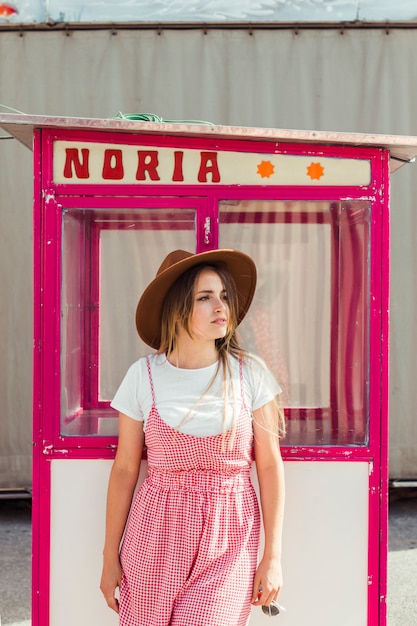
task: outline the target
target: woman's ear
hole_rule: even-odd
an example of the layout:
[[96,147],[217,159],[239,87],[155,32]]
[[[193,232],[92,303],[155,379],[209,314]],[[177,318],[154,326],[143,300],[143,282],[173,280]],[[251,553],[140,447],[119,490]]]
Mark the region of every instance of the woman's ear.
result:
[[181,331],[184,331],[184,327],[180,319],[180,317],[178,317],[175,322],[175,334],[177,338]]

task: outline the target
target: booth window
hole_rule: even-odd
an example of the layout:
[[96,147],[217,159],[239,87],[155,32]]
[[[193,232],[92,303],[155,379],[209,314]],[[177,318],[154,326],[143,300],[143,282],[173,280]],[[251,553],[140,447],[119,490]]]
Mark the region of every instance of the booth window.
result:
[[[370,291],[369,267],[371,207],[368,201],[318,201],[226,200],[219,203],[219,247],[240,249],[254,257],[258,268],[258,284],[254,302],[240,329],[242,345],[265,359],[282,387],[281,400],[287,417],[287,434],[284,444],[292,446],[365,446],[368,442],[369,410],[369,313]],[[163,208],[153,207],[154,199],[148,206],[126,209],[67,209],[63,210],[61,356],[61,435],[117,435],[117,416],[109,404],[129,365],[149,351],[136,334],[134,317],[138,298],[156,272],[164,256],[173,249],[195,250],[197,210],[178,206]]]
[[152,276],[156,274],[162,258],[174,248],[195,250],[195,210],[180,208],[139,208],[133,209],[69,209],[63,211],[61,357],[61,435],[117,435],[117,414],[109,406],[112,397],[131,363],[150,351],[138,337],[135,326],[135,312],[138,299]]
[[336,202],[322,201],[246,201],[224,201],[220,203],[220,247],[241,249],[251,255],[257,263],[259,277],[255,301],[241,327],[242,344],[265,359],[282,387],[281,401],[287,418],[287,435],[284,444],[297,446],[364,445],[368,443],[369,402],[367,382],[369,378],[369,289],[370,203],[363,201]]

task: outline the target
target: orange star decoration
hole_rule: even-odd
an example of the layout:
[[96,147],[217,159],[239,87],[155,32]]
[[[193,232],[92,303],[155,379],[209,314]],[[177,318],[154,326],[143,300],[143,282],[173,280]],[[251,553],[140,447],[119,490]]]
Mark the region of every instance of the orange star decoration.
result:
[[320,163],[311,163],[307,168],[307,175],[313,180],[319,180],[324,174],[324,168],[322,167]]
[[269,179],[274,172],[274,168],[275,166],[269,161],[262,161],[257,167],[257,173],[263,178],[265,177]]

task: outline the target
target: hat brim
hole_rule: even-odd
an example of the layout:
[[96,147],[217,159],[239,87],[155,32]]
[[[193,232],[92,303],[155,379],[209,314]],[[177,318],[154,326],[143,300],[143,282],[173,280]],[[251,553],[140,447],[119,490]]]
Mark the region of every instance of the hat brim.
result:
[[197,254],[193,254],[172,265],[157,275],[144,291],[139,301],[136,312],[136,325],[139,336],[148,345],[157,350],[160,346],[162,309],[165,298],[171,286],[184,272],[197,265],[204,264],[225,268],[232,276],[236,284],[238,299],[238,325],[242,321],[246,314],[252,301],[255,291],[257,273],[255,263],[249,256],[242,252],[230,249],[219,249]]

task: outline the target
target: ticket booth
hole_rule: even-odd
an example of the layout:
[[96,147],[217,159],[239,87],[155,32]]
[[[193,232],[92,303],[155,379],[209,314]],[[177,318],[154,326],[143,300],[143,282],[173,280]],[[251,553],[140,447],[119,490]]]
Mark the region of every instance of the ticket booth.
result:
[[[3,115],[1,125],[34,151],[34,331],[33,626],[116,626],[118,617],[106,607],[99,590],[107,481],[117,442],[117,416],[108,404],[129,365],[150,350],[137,337],[134,320],[137,299],[168,252],[178,248],[199,252],[220,247],[239,249],[254,257],[260,274],[254,303],[241,328],[242,344],[266,359],[282,386],[288,433],[282,444],[288,490],[284,536],[285,585],[279,599],[287,610],[276,619],[289,626],[383,626],[386,622],[389,236],[388,205],[390,173],[417,153],[415,138],[406,138],[263,129],[137,122],[130,120],[69,119]],[[260,626],[269,620],[259,608],[252,611],[251,626]],[[143,461],[140,481],[147,473]]]

